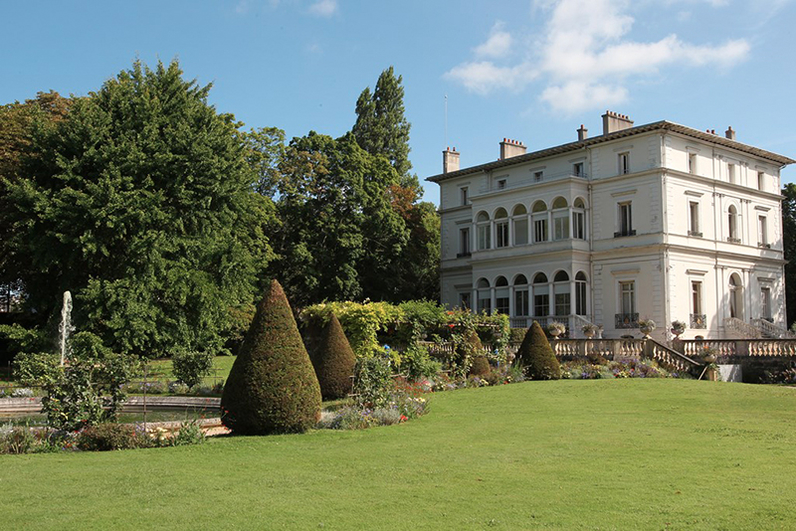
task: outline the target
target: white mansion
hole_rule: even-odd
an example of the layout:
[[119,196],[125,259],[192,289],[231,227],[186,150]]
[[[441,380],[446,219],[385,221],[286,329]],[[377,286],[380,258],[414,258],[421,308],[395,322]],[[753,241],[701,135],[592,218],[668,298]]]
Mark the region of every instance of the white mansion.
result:
[[652,319],[659,325],[653,336],[664,338],[673,319],[687,322],[685,337],[727,338],[786,328],[779,170],[795,160],[736,141],[732,127],[722,136],[663,121],[635,127],[629,117],[608,111],[603,117],[603,135],[589,138],[581,125],[577,141],[530,153],[520,142],[503,139],[499,160],[460,170],[456,149],[443,151],[443,173],[426,179],[441,186],[440,212],[442,228],[441,283],[442,303],[452,306],[463,305],[476,310],[509,314],[513,327],[526,327],[532,318],[543,324],[554,319],[568,324],[572,337],[581,337],[580,327],[588,322],[604,326],[604,337],[616,338],[628,334],[638,335],[638,319]]

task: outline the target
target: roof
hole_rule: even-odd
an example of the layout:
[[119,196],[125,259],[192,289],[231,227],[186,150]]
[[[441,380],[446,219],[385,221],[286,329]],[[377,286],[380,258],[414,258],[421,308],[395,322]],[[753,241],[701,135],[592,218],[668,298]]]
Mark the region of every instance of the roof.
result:
[[486,172],[503,167],[519,164],[586,148],[598,144],[653,131],[667,131],[677,133],[711,143],[753,155],[781,165],[794,164],[796,160],[711,133],[701,131],[675,123],[663,120],[614,132],[606,135],[597,136],[580,141],[568,143],[534,152],[516,156],[429,177],[425,180],[437,183],[450,179],[480,172]]

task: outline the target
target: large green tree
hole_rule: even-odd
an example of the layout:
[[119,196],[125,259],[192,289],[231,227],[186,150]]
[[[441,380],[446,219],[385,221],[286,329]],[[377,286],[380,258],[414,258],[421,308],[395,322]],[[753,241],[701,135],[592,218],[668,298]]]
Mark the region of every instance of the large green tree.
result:
[[115,351],[154,355],[167,354],[176,348],[218,350],[232,308],[252,303],[256,281],[270,257],[266,228],[273,215],[269,199],[251,192],[258,180],[246,158],[248,153],[232,115],[219,114],[206,100],[211,87],[184,80],[177,61],[151,69],[137,62],[87,97],[74,102],[65,119],[57,121],[34,120],[27,157],[22,156],[19,180],[4,178],[1,185],[11,207],[0,214],[0,222],[12,229],[8,246],[25,267],[17,272],[28,294],[28,305],[40,312],[51,312],[65,289],[76,295],[75,318],[81,327],[99,334]]
[[784,186],[782,191],[783,199],[782,203],[783,229],[783,236],[784,258],[788,261],[785,266],[785,278],[787,322],[792,323],[796,322],[796,184],[789,183]]

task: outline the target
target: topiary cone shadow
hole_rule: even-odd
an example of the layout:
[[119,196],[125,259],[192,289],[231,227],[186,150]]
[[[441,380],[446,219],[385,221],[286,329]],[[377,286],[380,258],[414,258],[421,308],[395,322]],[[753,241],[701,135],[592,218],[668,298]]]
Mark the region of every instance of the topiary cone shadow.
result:
[[273,280],[257,308],[256,313],[228,377],[221,399],[222,421],[234,434],[257,435],[304,432],[315,425],[320,417],[321,397],[319,384],[283,289],[277,280]]

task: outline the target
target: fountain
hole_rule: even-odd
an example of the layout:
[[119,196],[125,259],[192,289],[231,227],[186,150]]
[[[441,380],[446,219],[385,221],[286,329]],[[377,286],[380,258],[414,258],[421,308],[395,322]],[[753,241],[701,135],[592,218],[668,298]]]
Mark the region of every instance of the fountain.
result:
[[60,365],[64,366],[68,354],[69,346],[68,341],[73,328],[71,324],[71,313],[73,305],[70,291],[65,291],[63,297],[63,304],[61,314],[61,321],[59,327],[59,339],[60,361]]

